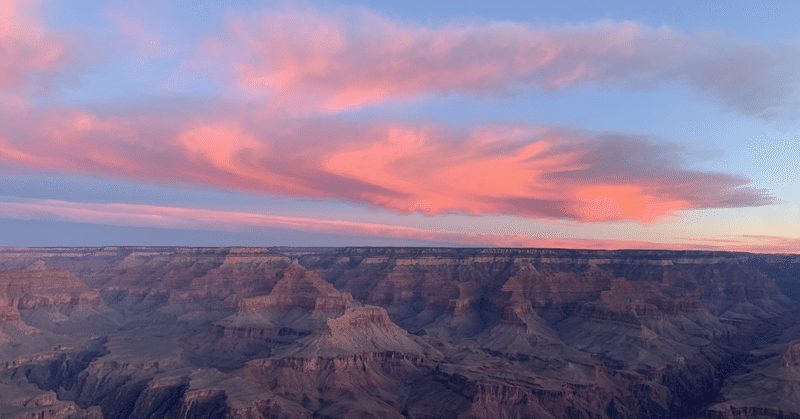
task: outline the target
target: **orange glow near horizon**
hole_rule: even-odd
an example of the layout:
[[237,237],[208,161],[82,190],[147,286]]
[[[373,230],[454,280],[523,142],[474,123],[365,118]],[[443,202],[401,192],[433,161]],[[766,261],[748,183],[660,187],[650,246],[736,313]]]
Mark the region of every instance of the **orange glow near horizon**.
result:
[[447,243],[472,246],[609,249],[731,250],[764,253],[796,252],[800,243],[800,239],[763,236],[739,236],[713,239],[705,238],[674,238],[674,242],[652,242],[636,240],[561,238],[542,238],[517,235],[482,234],[368,223],[300,217],[292,217],[230,211],[115,203],[82,203],[54,200],[26,200],[22,202],[6,202],[0,208],[0,217],[19,219],[31,219],[52,220],[126,226],[232,231],[250,231],[254,228],[282,228],[302,231],[341,234],[356,236],[387,237]]

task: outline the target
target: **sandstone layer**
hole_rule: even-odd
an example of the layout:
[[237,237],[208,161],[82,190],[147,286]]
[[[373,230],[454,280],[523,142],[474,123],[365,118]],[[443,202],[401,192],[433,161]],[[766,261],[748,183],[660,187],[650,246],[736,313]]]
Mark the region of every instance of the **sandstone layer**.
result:
[[552,249],[341,248],[217,248],[109,247],[101,248],[0,248],[0,418],[583,418],[800,418],[800,255],[757,255],[744,253],[647,251],[595,251]]

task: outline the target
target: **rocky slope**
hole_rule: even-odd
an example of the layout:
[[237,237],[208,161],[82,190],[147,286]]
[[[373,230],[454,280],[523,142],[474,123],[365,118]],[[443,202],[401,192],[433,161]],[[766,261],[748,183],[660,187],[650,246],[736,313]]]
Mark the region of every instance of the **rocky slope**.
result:
[[270,418],[274,417],[541,418],[800,418],[800,256],[714,252],[600,251],[545,249],[346,248],[218,248],[110,247],[102,248],[0,248],[0,418]]

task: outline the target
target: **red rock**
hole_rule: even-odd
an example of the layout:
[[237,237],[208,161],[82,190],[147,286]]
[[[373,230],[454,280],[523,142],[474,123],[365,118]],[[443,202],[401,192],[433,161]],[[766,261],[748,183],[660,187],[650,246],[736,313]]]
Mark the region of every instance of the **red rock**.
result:
[[[114,417],[427,417],[665,418],[670,417],[795,417],[797,408],[800,329],[793,329],[795,302],[781,293],[793,290],[800,259],[791,255],[755,255],[719,252],[603,251],[544,249],[454,249],[388,248],[290,249],[216,248],[111,248],[0,249],[0,383],[23,392],[35,414],[56,417]],[[9,410],[0,396],[0,415]]]

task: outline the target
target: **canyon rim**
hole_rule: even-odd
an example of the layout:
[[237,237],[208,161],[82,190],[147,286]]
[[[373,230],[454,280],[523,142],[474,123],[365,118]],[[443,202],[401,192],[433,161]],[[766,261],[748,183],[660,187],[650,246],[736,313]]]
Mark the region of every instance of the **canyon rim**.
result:
[[340,248],[249,248],[105,247],[101,248],[2,248],[0,261],[0,417],[7,418],[751,418],[800,418],[800,255],[651,250],[606,251],[550,249],[362,247]]

